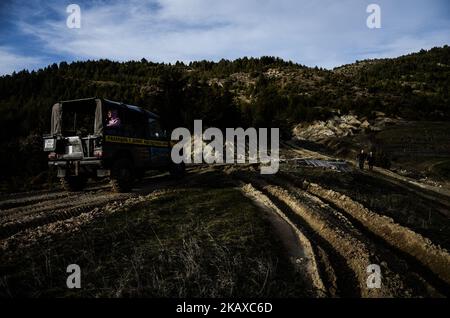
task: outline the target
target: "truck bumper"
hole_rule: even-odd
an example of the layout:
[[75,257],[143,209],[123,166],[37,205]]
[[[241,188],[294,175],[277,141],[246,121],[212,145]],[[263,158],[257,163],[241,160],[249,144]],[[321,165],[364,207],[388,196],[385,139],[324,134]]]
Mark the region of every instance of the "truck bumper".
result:
[[63,160],[49,161],[48,163],[49,167],[53,167],[57,168],[57,177],[65,177],[68,175],[79,175],[81,170],[95,172],[96,177],[105,177],[110,175],[110,169],[104,169],[103,166],[102,161],[97,159],[92,159],[90,160],[81,160],[73,161]]
[[58,160],[56,161],[49,161],[48,164],[50,166],[63,167],[67,167],[75,164],[79,164],[81,166],[96,166],[100,167],[103,165],[102,164],[101,160],[90,160],[70,161],[66,161]]

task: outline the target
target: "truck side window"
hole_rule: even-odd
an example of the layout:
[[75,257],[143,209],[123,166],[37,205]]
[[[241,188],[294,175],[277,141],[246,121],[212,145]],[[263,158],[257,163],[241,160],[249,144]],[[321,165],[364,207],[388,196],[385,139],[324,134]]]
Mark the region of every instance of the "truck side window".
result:
[[107,112],[106,127],[111,128],[117,128],[121,126],[121,121],[117,110],[108,110]]
[[110,108],[106,110],[105,117],[104,125],[106,133],[116,135],[120,135],[122,134],[123,122],[123,117],[121,113],[116,109]]
[[155,119],[151,118],[149,118],[149,132],[150,138],[160,138],[164,137],[163,134],[159,121]]

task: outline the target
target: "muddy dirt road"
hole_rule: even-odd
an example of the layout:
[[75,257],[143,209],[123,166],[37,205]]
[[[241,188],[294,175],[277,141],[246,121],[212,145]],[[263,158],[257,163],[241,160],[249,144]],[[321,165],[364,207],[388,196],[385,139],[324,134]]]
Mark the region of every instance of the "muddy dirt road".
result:
[[[289,253],[316,291],[311,297],[446,297],[450,295],[450,256],[448,249],[449,224],[448,211],[448,197],[429,191],[417,201],[417,209],[411,208],[406,214],[396,213],[401,196],[416,195],[417,186],[408,191],[408,185],[403,182],[398,193],[393,194],[397,199],[381,206],[370,198],[373,194],[371,189],[358,189],[367,192],[368,199],[354,191],[354,183],[367,176],[360,172],[340,173],[323,171],[317,175],[316,170],[282,166],[280,173],[272,176],[261,176],[257,168],[250,166],[240,167],[220,166],[216,167],[196,167],[189,169],[187,177],[182,181],[171,180],[166,174],[147,178],[130,193],[123,194],[111,193],[107,184],[96,184],[82,192],[69,193],[60,190],[52,191],[39,191],[17,194],[5,194],[0,197],[0,251],[5,252],[32,244],[37,240],[47,240],[57,233],[70,232],[100,216],[133,206],[155,195],[164,195],[165,191],[173,193],[182,186],[186,187],[198,183],[212,182],[223,183],[240,190],[243,194],[242,199],[252,200],[262,213],[271,210],[278,226],[274,232],[286,245]],[[379,266],[381,273],[381,288],[369,288],[367,282],[370,272],[367,267],[372,264]],[[211,168],[222,176],[215,180],[206,181],[197,177]],[[375,178],[381,185],[389,183],[389,174],[374,174],[369,178]],[[423,226],[422,205],[430,207],[427,215],[429,221]],[[333,173],[337,179],[325,182],[321,175]],[[293,235],[284,234],[291,228]],[[395,187],[395,178],[389,187]]]

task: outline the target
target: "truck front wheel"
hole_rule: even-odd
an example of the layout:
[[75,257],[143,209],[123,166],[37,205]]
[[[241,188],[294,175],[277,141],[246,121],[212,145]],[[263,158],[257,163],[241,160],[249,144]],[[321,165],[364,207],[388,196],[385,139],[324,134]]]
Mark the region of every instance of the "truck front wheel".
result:
[[67,191],[82,191],[85,186],[87,182],[86,178],[82,176],[70,176],[66,177],[60,178],[60,181],[63,189]]
[[130,191],[133,183],[134,179],[133,169],[131,161],[127,159],[118,159],[113,165],[111,172],[111,184],[113,191],[118,192],[126,192]]

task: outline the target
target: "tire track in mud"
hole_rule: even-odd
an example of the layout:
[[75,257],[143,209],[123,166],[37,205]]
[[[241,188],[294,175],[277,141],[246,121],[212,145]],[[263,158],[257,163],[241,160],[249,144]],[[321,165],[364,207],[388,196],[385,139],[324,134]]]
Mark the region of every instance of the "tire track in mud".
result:
[[272,201],[266,196],[256,189],[250,184],[241,184],[240,190],[243,194],[254,202],[258,207],[267,212],[267,216],[275,231],[283,243],[294,266],[303,277],[306,285],[314,297],[319,297],[330,296],[326,289],[320,276],[318,266],[312,244],[308,239]]
[[91,222],[95,219],[108,216],[120,212],[126,212],[135,207],[141,204],[146,204],[170,192],[170,190],[157,190],[145,195],[132,195],[122,200],[115,200],[100,206],[95,207],[70,218],[60,220],[35,227],[28,228],[4,239],[0,240],[0,253],[9,253],[14,250],[27,247],[27,248],[43,242],[52,242],[56,236],[61,235],[67,235],[67,234],[80,231],[83,225]]
[[17,207],[2,211],[0,215],[0,239],[4,239],[24,230],[67,219],[74,217],[100,206],[113,202],[121,202],[134,195],[132,194],[98,193],[93,192],[77,192],[73,193],[65,193],[62,197],[56,196],[57,199],[51,196],[33,204]]
[[88,192],[91,192],[105,190],[107,190],[111,187],[107,184],[99,183],[100,182],[91,184],[82,192],[68,192],[61,189],[49,190],[38,190],[26,192],[5,194],[0,196],[0,218],[4,211],[6,210],[18,207],[29,205],[36,203],[53,200],[66,197]]
[[[239,175],[238,179],[248,182],[265,194],[296,223],[310,240],[316,244],[315,252],[318,258],[325,258],[321,273],[325,281],[332,284],[334,274],[338,296],[371,297],[380,297],[443,296],[437,291],[443,288],[435,288],[435,280],[431,283],[420,274],[408,271],[409,262],[400,257],[396,252],[360,228],[354,219],[348,217],[345,212],[300,189],[291,186],[282,180],[274,178],[269,180]],[[368,265],[373,263],[381,264],[383,277],[382,289],[368,289],[366,285],[367,274],[366,269]],[[326,264],[328,258],[330,265]],[[328,275],[328,281],[324,278]]]
[[69,208],[74,206],[78,206],[101,197],[109,196],[114,199],[115,193],[101,192],[63,192],[62,195],[44,197],[40,197],[32,200],[29,204],[24,204],[7,209],[1,210],[0,215],[0,222],[3,223],[16,219],[20,217],[25,217],[31,214],[43,213],[50,210],[61,209],[65,207]]
[[[328,281],[335,280],[336,290],[334,293],[336,296],[355,297],[359,297],[363,294],[358,276],[363,276],[363,271],[353,268],[348,261],[355,260],[359,250],[365,249],[355,241],[349,244],[348,240],[351,237],[343,238],[346,232],[339,233],[333,231],[331,227],[315,213],[306,210],[304,205],[302,205],[296,199],[292,198],[288,192],[279,187],[271,185],[260,179],[248,178],[240,176],[241,181],[252,183],[250,184],[263,193],[290,218],[295,225],[302,231],[314,245],[320,246],[322,253],[321,257],[330,263],[322,263],[321,275]],[[353,253],[356,257],[344,257]],[[326,277],[327,273],[335,276],[333,277]],[[340,247],[330,243],[334,242],[340,245]]]
[[[89,214],[110,205],[115,206],[119,206],[137,198],[147,195],[156,191],[158,192],[165,189],[176,188],[177,182],[164,174],[149,177],[143,182],[136,183],[136,187],[131,193],[115,193],[110,191],[110,187],[109,183],[95,182],[89,185],[84,191],[74,192],[60,191],[62,190],[50,191],[47,190],[5,195],[6,200],[0,203],[0,240],[4,240],[17,234],[24,231],[40,231],[40,227],[54,224],[58,224],[65,220],[75,218],[81,215]],[[7,208],[2,210],[2,206]]]
[[296,187],[297,191],[301,189],[321,199],[343,213],[354,224],[363,232],[392,253],[402,259],[408,264],[408,268],[411,268],[422,276],[445,295],[450,296],[450,255],[448,251],[435,244],[429,239],[401,224],[397,223],[391,218],[373,211],[346,195],[333,190],[324,188],[317,184],[309,182],[305,180],[300,181],[285,173],[281,173],[279,177],[285,180],[286,184]]
[[62,191],[43,191],[37,192],[37,191],[32,194],[28,194],[28,192],[23,193],[11,194],[6,197],[0,203],[0,213],[3,213],[3,211],[9,209],[22,206],[39,202],[45,200],[50,200],[62,197],[67,196],[67,193]]
[[412,270],[418,273],[426,280],[438,290],[446,296],[450,296],[450,254],[445,250],[433,244],[430,240],[411,230],[396,223],[391,219],[385,216],[379,215],[367,209],[361,204],[342,194],[329,189],[325,189],[316,184],[312,184],[305,183],[306,191],[317,196],[335,208],[345,213],[347,218],[369,237],[398,257],[407,263],[407,270]]
[[317,261],[317,273],[323,282],[328,296],[335,297],[343,296],[350,297],[360,297],[358,282],[353,271],[349,268],[344,257],[337,252],[330,243],[317,233],[306,221],[301,218],[284,202],[263,188],[268,185],[261,183],[261,180],[257,181],[240,176],[240,180],[247,183],[265,196],[270,203],[283,213],[293,226],[297,228],[311,242],[312,250]]
[[23,198],[33,196],[44,194],[46,194],[50,192],[62,192],[62,190],[56,190],[58,189],[52,190],[45,189],[42,189],[38,190],[34,190],[21,192],[9,193],[0,193],[0,200],[2,201],[6,201],[6,200]]
[[0,218],[8,212],[6,211],[16,208],[46,201],[49,201],[70,196],[69,192],[58,191],[60,192],[48,192],[37,195],[27,196],[29,197],[21,197],[5,200],[0,202]]

